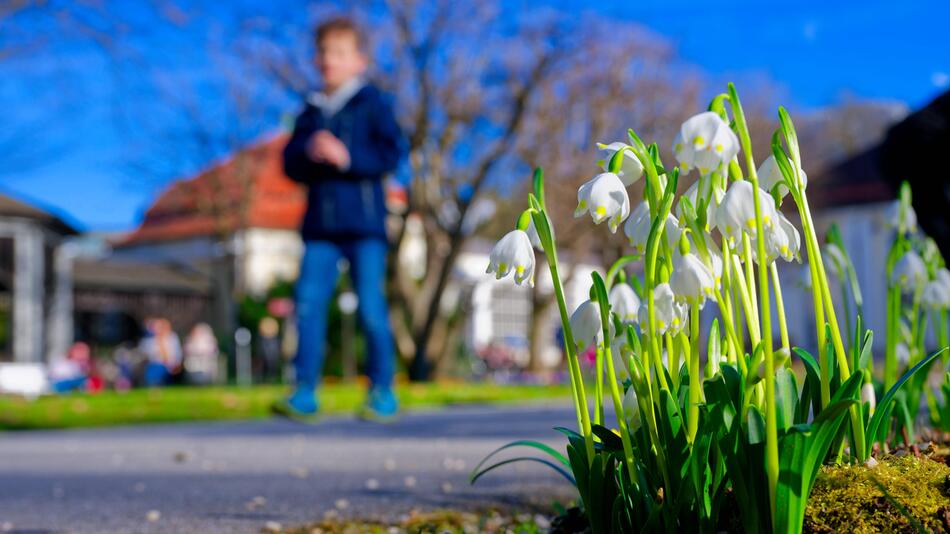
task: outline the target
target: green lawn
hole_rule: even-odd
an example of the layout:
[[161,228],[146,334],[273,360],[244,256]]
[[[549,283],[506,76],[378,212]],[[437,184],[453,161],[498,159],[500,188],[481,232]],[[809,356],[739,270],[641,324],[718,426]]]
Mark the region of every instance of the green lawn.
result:
[[[179,387],[150,390],[135,390],[123,393],[77,394],[43,397],[32,402],[19,397],[0,397],[0,430],[71,428],[165,422],[265,418],[270,416],[269,405],[286,392],[285,386],[256,386],[244,388],[227,386],[223,387]],[[526,400],[567,399],[571,396],[569,385],[544,386],[447,383],[408,384],[396,386],[397,394],[404,409],[441,406],[453,404],[498,403],[513,403]],[[322,413],[341,414],[354,413],[363,399],[364,388],[354,382],[323,385],[320,395]]]

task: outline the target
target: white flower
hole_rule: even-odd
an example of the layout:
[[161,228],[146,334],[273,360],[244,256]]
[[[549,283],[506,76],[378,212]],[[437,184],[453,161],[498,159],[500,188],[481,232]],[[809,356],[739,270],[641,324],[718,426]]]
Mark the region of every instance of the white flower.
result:
[[[706,207],[706,224],[705,231],[715,226],[715,213],[726,192],[719,187],[713,187],[712,194],[709,203]],[[698,210],[698,204],[697,197],[699,190],[699,181],[696,181],[684,192],[677,204],[675,211],[678,218],[682,221],[684,216],[683,209],[683,198],[688,199],[694,210]]]
[[713,275],[699,257],[692,253],[688,253],[676,259],[669,283],[677,302],[685,302],[691,305],[699,305],[700,309],[704,306],[707,297],[712,297],[715,288]]
[[514,278],[517,284],[522,285],[526,280],[532,287],[534,283],[534,262],[535,258],[530,239],[526,232],[519,230],[513,230],[504,236],[494,245],[489,257],[489,265],[485,273],[495,273],[497,280],[507,276],[510,271],[514,270]]
[[[782,199],[788,194],[789,190],[785,182],[784,176],[773,155],[770,155],[761,165],[757,171],[758,184],[763,190],[771,192],[774,187],[779,183],[779,192]],[[804,190],[807,186],[807,176],[804,170],[799,167],[799,173],[801,181],[801,189]]]
[[673,150],[677,159],[686,172],[693,167],[697,167],[701,175],[705,175],[720,169],[735,157],[739,150],[739,143],[738,139],[727,123],[716,113],[707,111],[693,116],[683,123],[673,143]]
[[[654,309],[657,333],[661,335],[669,331],[676,333],[686,325],[687,307],[683,304],[675,301],[673,291],[668,283],[662,283],[654,287]],[[648,304],[645,300],[641,304],[639,312],[639,322],[642,329],[648,328]]]
[[902,233],[911,233],[916,232],[917,226],[917,218],[916,213],[911,205],[904,206],[900,200],[895,200],[885,209],[885,217],[888,225]]
[[[620,171],[617,174],[625,186],[629,186],[638,181],[643,173],[643,168],[641,163],[632,151],[625,149]],[[605,158],[602,163],[603,170],[609,172],[609,165],[616,152],[628,146],[621,142],[614,142],[607,145],[598,142],[598,148],[605,152]]]
[[613,362],[615,374],[618,381],[622,383],[630,377],[627,360],[627,356],[633,352],[627,343],[626,335],[617,335],[611,343],[611,355]]
[[[573,335],[577,350],[583,351],[590,347],[595,346],[603,342],[603,335],[599,304],[596,301],[586,300],[574,311],[569,320],[569,324]],[[613,333],[613,326],[609,324],[611,336]]]
[[869,403],[869,411],[873,413],[874,409],[876,405],[876,397],[874,387],[871,382],[866,382],[862,385],[861,392],[861,399],[862,403]]
[[624,412],[624,416],[629,426],[629,430],[633,431],[639,428],[641,424],[641,417],[636,393],[634,387],[631,385],[625,393],[622,401],[622,405]]
[[608,296],[612,311],[615,313],[622,323],[632,324],[637,322],[637,315],[640,304],[640,300],[631,286],[624,283],[618,283],[611,288]]
[[[632,246],[640,256],[645,253],[647,243],[652,224],[652,218],[650,212],[648,202],[641,202],[636,208],[624,225],[623,231]],[[682,230],[680,227],[679,222],[673,214],[668,214],[664,229],[669,246],[674,247],[678,242]]]
[[935,280],[943,285],[946,289],[949,295],[950,293],[950,271],[945,267],[941,267],[943,268],[938,269],[935,275]]
[[[764,228],[765,238],[765,248],[769,263],[780,257],[789,263],[798,257],[801,242],[799,233],[792,223],[780,212],[776,210],[775,215],[775,224],[770,228]],[[753,246],[752,253],[753,257],[757,262],[757,246],[754,239],[752,242]]]
[[918,254],[912,250],[909,250],[898,260],[894,266],[891,277],[891,282],[897,284],[907,293],[913,293],[916,289],[921,288],[927,280],[927,272],[925,264]]
[[950,287],[946,287],[941,281],[935,279],[926,283],[921,294],[921,303],[928,308],[934,310],[939,310],[947,308],[950,304]]
[[[757,233],[753,192],[753,185],[747,181],[736,181],[731,184],[716,211],[715,222],[717,227],[724,237],[733,242],[741,242],[741,233],[744,231],[754,238]],[[776,209],[771,196],[759,187],[758,191],[763,223],[763,227],[772,227],[776,218]]]
[[599,224],[607,219],[611,233],[615,233],[620,224],[629,215],[630,207],[629,199],[623,183],[616,174],[606,172],[598,175],[581,186],[578,191],[578,204],[573,216],[579,217],[589,212],[595,224]]

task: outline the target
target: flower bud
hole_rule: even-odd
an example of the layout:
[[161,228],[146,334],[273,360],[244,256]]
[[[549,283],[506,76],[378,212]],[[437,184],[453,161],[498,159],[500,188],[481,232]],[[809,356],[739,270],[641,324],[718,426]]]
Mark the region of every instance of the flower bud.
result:
[[634,387],[631,385],[625,393],[622,402],[624,416],[628,424],[629,430],[633,431],[637,429],[641,426],[641,419],[637,396]]

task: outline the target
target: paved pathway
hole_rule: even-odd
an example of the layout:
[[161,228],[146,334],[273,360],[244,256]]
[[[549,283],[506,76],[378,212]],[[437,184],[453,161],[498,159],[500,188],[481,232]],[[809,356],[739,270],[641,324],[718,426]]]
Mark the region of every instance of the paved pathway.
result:
[[331,514],[371,516],[398,516],[414,508],[509,506],[520,507],[569,500],[574,493],[568,483],[542,465],[524,462],[499,469],[471,487],[466,480],[470,470],[483,456],[501,444],[520,438],[540,439],[563,449],[563,438],[551,429],[555,426],[571,426],[574,418],[572,407],[561,404],[511,408],[469,407],[409,414],[393,425],[382,426],[339,417],[312,426],[282,420],[164,425],[95,430],[45,431],[0,434],[0,532],[259,532],[270,522],[287,526],[303,524]]

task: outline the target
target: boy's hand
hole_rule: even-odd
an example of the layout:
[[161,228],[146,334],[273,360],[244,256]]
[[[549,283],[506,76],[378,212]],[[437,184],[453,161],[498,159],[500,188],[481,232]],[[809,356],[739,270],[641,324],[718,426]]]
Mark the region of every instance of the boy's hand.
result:
[[350,155],[347,146],[330,132],[326,130],[320,130],[311,137],[308,144],[308,154],[313,161],[320,163],[327,163],[341,170],[347,169],[350,164]]

